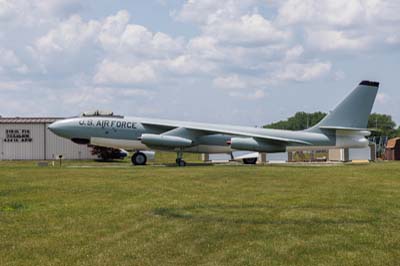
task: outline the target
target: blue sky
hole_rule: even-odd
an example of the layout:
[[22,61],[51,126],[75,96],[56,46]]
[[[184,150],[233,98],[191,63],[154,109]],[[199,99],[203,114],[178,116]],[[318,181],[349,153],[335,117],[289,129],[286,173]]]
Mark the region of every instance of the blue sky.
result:
[[373,111],[391,114],[395,121],[400,123],[400,94],[397,83],[400,58],[400,2],[396,0],[337,0],[333,1],[303,0],[229,0],[225,1],[203,0],[104,1],[52,0],[0,0],[0,114],[4,116],[72,116],[84,111],[96,109],[111,110],[118,114],[246,125],[259,125],[286,118],[297,111],[328,111],[363,79],[378,80],[382,84]]

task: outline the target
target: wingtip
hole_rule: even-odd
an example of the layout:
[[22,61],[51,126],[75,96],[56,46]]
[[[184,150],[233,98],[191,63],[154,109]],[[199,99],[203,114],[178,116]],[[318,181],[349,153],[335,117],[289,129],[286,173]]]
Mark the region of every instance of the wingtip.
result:
[[375,87],[379,87],[379,82],[373,81],[363,80],[365,81],[361,81],[359,85],[362,85]]

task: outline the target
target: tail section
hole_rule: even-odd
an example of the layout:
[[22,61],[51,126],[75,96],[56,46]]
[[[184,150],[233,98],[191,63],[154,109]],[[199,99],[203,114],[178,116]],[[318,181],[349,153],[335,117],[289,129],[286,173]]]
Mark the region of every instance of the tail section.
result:
[[320,131],[321,129],[346,130],[362,130],[367,128],[368,118],[371,112],[377,93],[379,86],[379,82],[369,81],[362,81],[340,104],[315,126],[306,131],[313,132]]

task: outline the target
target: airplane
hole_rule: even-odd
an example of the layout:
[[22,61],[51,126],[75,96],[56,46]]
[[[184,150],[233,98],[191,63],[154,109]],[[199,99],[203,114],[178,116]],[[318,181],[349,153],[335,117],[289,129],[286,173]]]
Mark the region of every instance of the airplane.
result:
[[[176,164],[184,167],[186,163],[182,158],[183,152],[194,153],[230,153],[234,151],[246,151],[272,153],[300,150],[308,150],[338,148],[366,148],[369,144],[367,137],[370,133],[367,128],[368,118],[371,112],[379,86],[379,82],[364,80],[341,102],[315,126],[301,131],[280,130],[238,126],[156,119],[135,117],[87,115],[60,120],[55,122],[48,126],[49,130],[59,136],[69,139],[78,144],[87,144],[135,151],[131,159],[133,165],[145,165],[148,159],[144,151],[151,150],[173,151],[177,153]],[[245,158],[244,163],[255,164],[258,158]]]

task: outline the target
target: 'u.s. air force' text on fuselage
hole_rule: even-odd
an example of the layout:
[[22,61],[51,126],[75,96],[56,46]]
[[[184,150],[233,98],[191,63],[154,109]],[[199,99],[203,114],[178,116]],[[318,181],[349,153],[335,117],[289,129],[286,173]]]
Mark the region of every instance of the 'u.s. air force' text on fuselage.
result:
[[98,120],[89,119],[85,120],[79,120],[79,125],[83,127],[89,127],[106,128],[110,128],[129,129],[137,129],[137,123],[135,122],[126,121],[112,120]]

